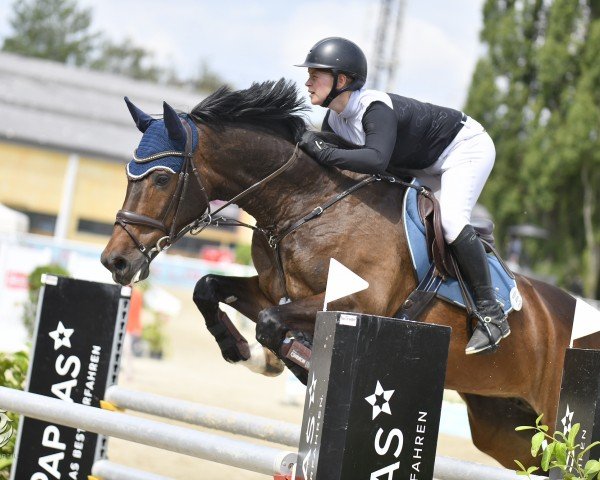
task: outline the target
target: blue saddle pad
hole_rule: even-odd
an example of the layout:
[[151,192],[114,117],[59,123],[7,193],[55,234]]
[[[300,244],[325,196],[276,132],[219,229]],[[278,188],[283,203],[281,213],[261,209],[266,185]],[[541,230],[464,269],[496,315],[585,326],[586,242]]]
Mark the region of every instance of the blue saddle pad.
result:
[[[418,191],[413,188],[407,188],[404,198],[403,207],[403,218],[405,231],[414,268],[419,282],[425,277],[431,265],[427,250],[425,228],[418,211],[417,199]],[[521,310],[522,300],[517,288],[516,282],[506,271],[496,257],[492,254],[487,254],[493,284],[497,298],[506,314],[514,310]],[[437,293],[437,297],[465,308],[465,304],[458,281],[452,278],[448,278],[442,284]],[[419,185],[415,178],[411,183]]]

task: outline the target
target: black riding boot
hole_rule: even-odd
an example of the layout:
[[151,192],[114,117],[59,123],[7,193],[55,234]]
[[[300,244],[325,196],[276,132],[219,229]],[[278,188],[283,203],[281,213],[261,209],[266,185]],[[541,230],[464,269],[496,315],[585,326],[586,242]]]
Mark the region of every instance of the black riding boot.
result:
[[501,339],[507,337],[510,333],[510,328],[503,311],[497,301],[491,282],[489,267],[483,245],[471,225],[466,225],[454,242],[450,244],[463,277],[473,293],[478,315],[478,322],[475,330],[465,350],[465,354],[474,354],[494,350]]

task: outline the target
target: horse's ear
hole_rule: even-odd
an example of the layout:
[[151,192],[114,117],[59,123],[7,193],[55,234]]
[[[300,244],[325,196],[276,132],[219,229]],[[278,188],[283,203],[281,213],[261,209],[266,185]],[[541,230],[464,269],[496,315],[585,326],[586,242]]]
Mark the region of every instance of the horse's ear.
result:
[[145,132],[150,125],[154,120],[151,116],[147,114],[134,105],[128,98],[129,97],[124,97],[127,106],[135,122],[138,129],[143,133]]
[[175,110],[165,102],[163,102],[164,117],[163,116],[168,135],[175,145],[182,149],[185,147],[186,139],[186,134],[184,126],[183,126],[179,117]]

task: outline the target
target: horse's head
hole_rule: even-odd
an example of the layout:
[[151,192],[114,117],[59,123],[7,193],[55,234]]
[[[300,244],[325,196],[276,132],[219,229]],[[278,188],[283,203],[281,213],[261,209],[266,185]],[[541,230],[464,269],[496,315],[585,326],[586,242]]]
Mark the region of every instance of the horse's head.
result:
[[208,199],[194,166],[192,158],[198,143],[198,132],[196,126],[188,116],[180,116],[165,102],[163,119],[156,119],[140,110],[126,98],[127,105],[138,128],[144,134],[127,167],[128,185],[123,208],[118,212],[112,236],[101,257],[102,264],[111,271],[114,281],[124,285],[147,277],[152,259],[188,231],[191,223],[201,215],[208,205]]

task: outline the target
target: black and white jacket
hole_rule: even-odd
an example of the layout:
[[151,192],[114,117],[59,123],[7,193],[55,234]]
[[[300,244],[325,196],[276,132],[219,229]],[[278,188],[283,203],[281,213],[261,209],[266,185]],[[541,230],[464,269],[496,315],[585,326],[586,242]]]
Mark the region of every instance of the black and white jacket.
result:
[[322,163],[357,172],[370,174],[388,172],[400,176],[406,169],[417,170],[426,168],[432,165],[451,142],[462,127],[466,116],[460,111],[423,102],[398,95],[372,90],[361,89],[353,92],[345,109],[339,114],[332,110],[328,110],[323,122],[322,130],[334,132],[346,140],[363,147],[355,150],[335,148],[327,148],[319,159]]

